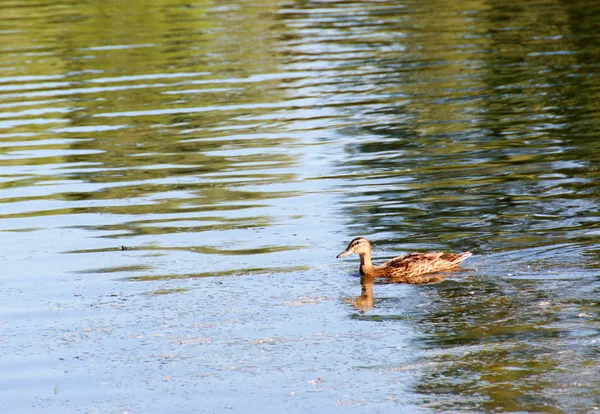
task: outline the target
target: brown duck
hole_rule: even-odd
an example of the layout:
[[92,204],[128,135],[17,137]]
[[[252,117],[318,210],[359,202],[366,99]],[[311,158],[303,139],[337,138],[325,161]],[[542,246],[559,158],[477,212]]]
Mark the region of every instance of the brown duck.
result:
[[456,268],[460,263],[471,256],[472,252],[457,253],[459,254],[438,252],[422,253],[412,253],[394,258],[380,265],[373,265],[371,261],[371,246],[368,240],[362,237],[359,237],[352,240],[347,249],[337,256],[339,258],[355,253],[359,254],[360,258],[360,276],[385,277],[390,278],[397,282],[419,284],[437,283],[443,280],[440,276],[430,275],[424,276],[430,273],[449,270]]

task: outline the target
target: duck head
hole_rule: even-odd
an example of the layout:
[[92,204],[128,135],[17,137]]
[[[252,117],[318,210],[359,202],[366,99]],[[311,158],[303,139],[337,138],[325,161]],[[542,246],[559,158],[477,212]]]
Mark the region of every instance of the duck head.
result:
[[372,250],[369,242],[366,238],[362,237],[357,237],[351,241],[346,250],[336,256],[339,258],[344,257],[351,254],[356,253],[360,255],[368,253]]

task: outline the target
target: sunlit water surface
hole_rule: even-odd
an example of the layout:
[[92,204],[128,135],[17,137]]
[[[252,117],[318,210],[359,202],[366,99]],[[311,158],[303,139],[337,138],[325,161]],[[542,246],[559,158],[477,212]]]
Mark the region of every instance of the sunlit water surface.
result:
[[[600,2],[539,0],[522,3],[505,1],[271,1],[35,2],[16,0],[1,2],[0,93],[0,338],[2,345],[0,400],[9,412],[305,412],[335,412],[350,405],[354,412],[590,412],[600,408],[599,214],[600,116]],[[404,252],[435,250],[474,251],[474,256],[442,283],[425,286],[376,283],[373,308],[361,313],[347,300],[360,294],[356,259],[334,260],[357,234],[372,239],[377,261]]]

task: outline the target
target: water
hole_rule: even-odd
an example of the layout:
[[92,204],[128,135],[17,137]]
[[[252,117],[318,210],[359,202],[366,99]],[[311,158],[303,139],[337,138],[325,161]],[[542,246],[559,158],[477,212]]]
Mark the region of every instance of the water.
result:
[[[600,7],[595,1],[473,2],[412,1],[234,2],[32,2],[3,1],[0,39],[0,336],[2,347],[0,398],[10,412],[335,412],[350,406],[354,412],[591,412],[600,408],[599,218],[600,92]],[[372,239],[376,262],[410,251],[471,250],[476,254],[441,284],[422,286],[375,283],[373,307],[365,312],[351,305],[361,292],[357,259],[334,260],[357,234]]]

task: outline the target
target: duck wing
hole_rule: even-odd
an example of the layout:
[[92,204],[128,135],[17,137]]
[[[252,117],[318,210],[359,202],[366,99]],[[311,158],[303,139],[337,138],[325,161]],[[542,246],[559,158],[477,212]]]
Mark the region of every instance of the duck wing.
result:
[[428,252],[430,253],[413,253],[391,259],[378,268],[389,271],[389,277],[408,277],[451,269],[455,267],[461,262],[472,255],[470,252],[460,253]]
[[428,253],[411,253],[391,259],[380,266],[382,267],[401,268],[410,267],[410,266],[420,262],[436,261],[444,254],[440,252],[430,252]]

